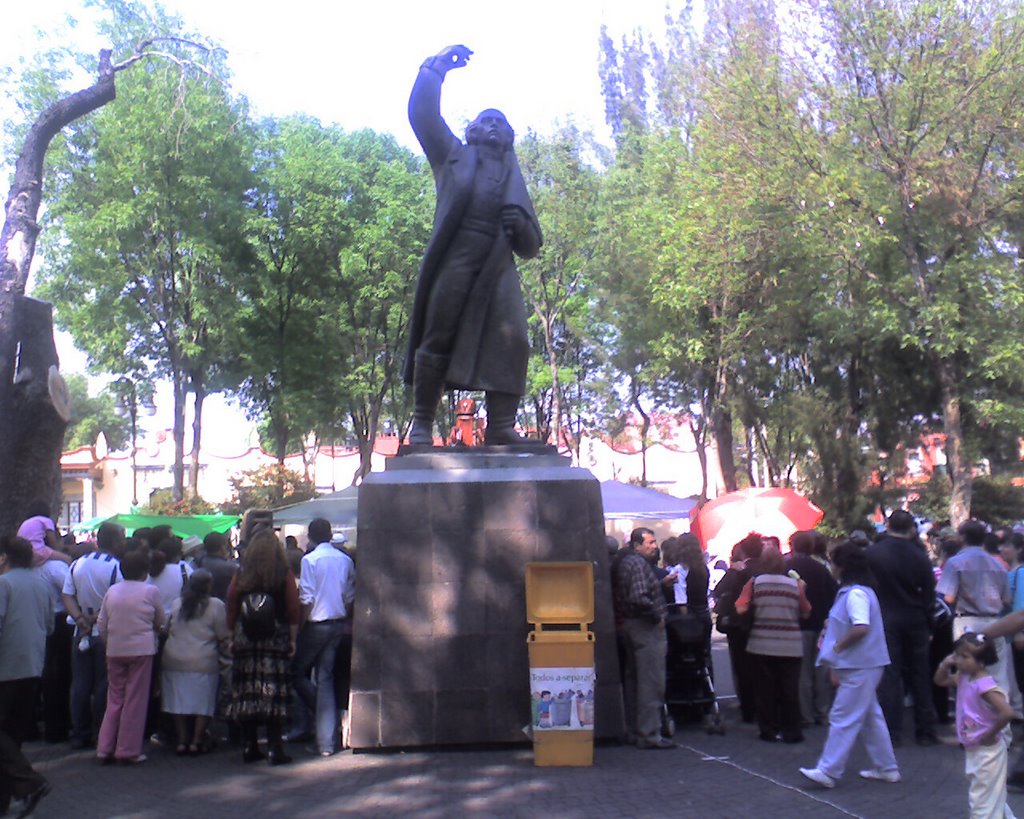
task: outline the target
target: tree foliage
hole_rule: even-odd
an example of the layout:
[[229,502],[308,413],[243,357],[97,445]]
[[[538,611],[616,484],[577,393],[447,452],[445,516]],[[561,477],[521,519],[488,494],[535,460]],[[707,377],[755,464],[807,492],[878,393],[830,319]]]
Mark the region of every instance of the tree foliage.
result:
[[[520,266],[533,346],[528,400],[542,435],[575,445],[584,426],[612,434],[630,413],[640,418],[644,453],[663,412],[685,415],[702,461],[705,496],[719,475],[726,490],[749,484],[796,485],[812,494],[836,530],[861,524],[873,507],[891,502],[903,454],[932,428],[945,434],[949,475],[928,498],[946,498],[955,523],[972,508],[972,464],[984,457],[996,471],[1019,471],[1016,442],[1024,430],[1020,177],[1024,83],[1024,10],[1011,1],[711,0],[698,21],[689,4],[667,14],[664,29],[619,37],[605,29],[598,44],[601,82],[615,151],[603,151],[571,125],[546,138],[528,132],[516,148],[546,239],[541,256]],[[43,272],[45,291],[95,366],[120,374],[167,376],[176,384],[176,401],[236,387],[278,457],[322,441],[353,440],[363,455],[354,482],[368,472],[373,441],[382,423],[403,430],[409,412],[399,376],[412,290],[434,199],[424,163],[386,135],[342,130],[302,116],[259,122],[209,74],[181,73],[173,62],[146,64],[101,114],[76,128],[55,168],[52,257]],[[175,21],[112,1],[114,33],[126,39],[146,27],[175,32]],[[210,72],[223,78],[223,57],[213,51]],[[174,432],[184,441],[182,408]],[[46,74],[33,87],[46,93]]]
[[369,472],[372,445],[385,408],[393,417],[401,416],[400,359],[404,354],[411,288],[418,267],[419,251],[428,233],[429,183],[421,162],[389,137],[368,131],[348,133],[305,117],[265,123],[260,142],[257,170],[260,181],[255,190],[249,224],[250,241],[259,262],[240,285],[244,298],[239,365],[243,396],[251,412],[265,415],[275,454],[281,462],[296,440],[312,432],[318,440],[354,437],[363,455],[355,479]]
[[1016,4],[834,1],[790,4],[722,2],[708,4],[706,26],[696,29],[686,11],[669,21],[661,41],[639,33],[616,47],[607,33],[601,42],[607,111],[620,149],[609,180],[624,179],[613,196],[619,233],[605,237],[624,246],[606,273],[610,283],[629,274],[652,295],[647,312],[663,330],[640,345],[652,360],[662,360],[696,416],[715,433],[725,483],[802,481],[836,521],[855,522],[863,516],[874,455],[913,442],[922,427],[936,421],[945,433],[952,481],[951,516],[962,520],[969,509],[971,466],[992,424],[1020,428],[1019,368],[1006,366],[1020,356],[1019,182],[1020,98],[1024,74],[1020,8]]
[[[148,62],[123,77],[117,99],[70,135],[67,162],[59,168],[46,221],[50,231],[38,291],[58,305],[57,322],[70,331],[95,368],[118,376],[145,372],[171,382],[174,398],[174,498],[179,501],[185,492],[185,415],[187,394],[194,396],[192,493],[197,491],[202,402],[208,393],[224,388],[220,375],[228,358],[236,281],[249,264],[244,235],[244,194],[251,186],[251,147],[244,104],[230,96],[222,75],[181,71],[177,64],[164,60]],[[110,33],[113,38],[141,37],[153,27],[183,38],[176,21],[162,17],[139,19],[132,7],[119,7]],[[169,56],[187,59],[190,47],[175,41],[169,45]]]
[[125,412],[119,410],[117,396],[107,389],[94,396],[90,396],[87,377],[80,374],[70,374],[67,379],[71,410],[71,415],[65,436],[64,450],[93,445],[102,431],[110,451],[118,451],[130,445],[130,420]]

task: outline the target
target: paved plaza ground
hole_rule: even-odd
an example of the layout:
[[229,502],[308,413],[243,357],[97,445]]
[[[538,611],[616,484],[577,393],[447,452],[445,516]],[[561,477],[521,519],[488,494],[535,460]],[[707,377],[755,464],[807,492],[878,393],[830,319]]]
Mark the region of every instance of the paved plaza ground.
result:
[[[108,819],[112,817],[214,819],[238,817],[406,816],[427,817],[478,816],[511,817],[794,817],[967,817],[967,803],[962,751],[956,746],[918,747],[911,742],[896,750],[904,778],[898,785],[861,781],[856,772],[867,763],[858,749],[842,782],[833,790],[822,790],[804,780],[797,768],[814,764],[825,738],[825,727],[809,728],[806,742],[799,745],[765,744],[757,739],[755,726],[742,724],[723,680],[726,736],[710,736],[696,726],[682,726],[677,733],[678,750],[646,751],[612,745],[596,747],[593,768],[535,768],[529,746],[518,748],[340,754],[323,760],[296,745],[289,746],[297,761],[274,769],[262,763],[243,765],[238,752],[222,748],[200,758],[176,757],[170,749],[149,746],[147,763],[137,767],[99,767],[90,753],[68,751],[68,746],[26,745],[30,758],[55,786],[34,814],[41,819]],[[1012,794],[1010,803],[1016,814],[1024,816],[1024,794]],[[1020,743],[1010,753],[1021,753]]]

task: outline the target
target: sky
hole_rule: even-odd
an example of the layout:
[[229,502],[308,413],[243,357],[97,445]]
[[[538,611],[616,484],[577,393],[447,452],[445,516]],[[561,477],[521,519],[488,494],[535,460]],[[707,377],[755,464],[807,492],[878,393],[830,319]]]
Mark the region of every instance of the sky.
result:
[[[598,71],[598,39],[604,23],[615,42],[639,28],[656,34],[662,30],[667,6],[675,13],[683,3],[679,0],[521,0],[505,4],[465,0],[335,0],[290,0],[286,3],[264,0],[168,0],[162,5],[182,17],[187,26],[221,43],[227,49],[234,90],[248,98],[256,116],[282,116],[300,112],[349,130],[367,128],[393,134],[405,147],[419,151],[405,114],[408,94],[420,62],[450,44],[463,43],[475,52],[467,66],[447,75],[442,98],[442,113],[457,133],[483,108],[499,107],[517,132],[553,133],[558,124],[571,122],[607,141]],[[12,66],[41,47],[39,36],[72,36],[82,48],[97,53],[106,44],[93,33],[91,13],[77,0],[34,0],[8,4],[0,32],[0,65]],[[228,402],[215,398],[207,400],[204,450],[213,442],[232,450],[253,439]],[[57,343],[64,372],[84,371],[85,359],[62,333]],[[81,21],[73,35],[60,32],[68,14]],[[163,422],[166,401],[158,394],[157,426]],[[224,434],[209,433],[224,426]]]

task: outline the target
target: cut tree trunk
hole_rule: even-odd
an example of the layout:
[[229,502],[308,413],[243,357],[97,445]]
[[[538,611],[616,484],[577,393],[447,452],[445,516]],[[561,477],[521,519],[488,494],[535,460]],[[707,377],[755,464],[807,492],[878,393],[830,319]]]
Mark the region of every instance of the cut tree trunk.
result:
[[5,463],[12,465],[10,469],[0,470],[0,513],[3,517],[0,530],[13,533],[26,515],[25,509],[35,500],[45,499],[53,513],[59,505],[61,494],[60,454],[70,409],[66,384],[58,370],[59,361],[53,339],[52,310],[48,303],[18,296],[15,301],[14,317],[19,348],[17,369],[10,386],[10,415],[5,414],[2,434],[7,440]]
[[28,504],[35,499],[45,499],[56,510],[60,500],[60,459],[67,420],[49,395],[51,383],[58,394],[62,383],[57,369],[59,365],[53,340],[50,306],[23,298],[39,231],[38,214],[42,196],[44,157],[51,140],[64,126],[115,99],[114,69],[108,49],[100,53],[98,81],[93,85],[57,101],[39,116],[30,129],[16,163],[14,181],[5,206],[5,218],[0,237],[0,464],[0,534],[14,531],[25,516]]

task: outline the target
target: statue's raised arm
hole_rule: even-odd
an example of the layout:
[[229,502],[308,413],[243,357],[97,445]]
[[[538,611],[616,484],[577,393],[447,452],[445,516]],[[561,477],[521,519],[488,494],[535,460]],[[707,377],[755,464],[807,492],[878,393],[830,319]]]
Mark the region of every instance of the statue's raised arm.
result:
[[466,66],[473,52],[465,45],[452,45],[423,61],[409,100],[408,114],[411,126],[429,161],[433,165],[444,161],[456,138],[442,118],[440,112],[440,91],[443,80],[448,71]]

